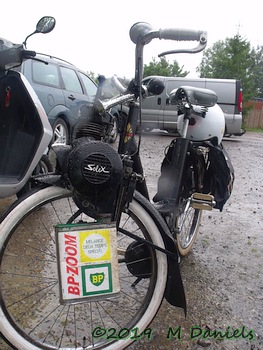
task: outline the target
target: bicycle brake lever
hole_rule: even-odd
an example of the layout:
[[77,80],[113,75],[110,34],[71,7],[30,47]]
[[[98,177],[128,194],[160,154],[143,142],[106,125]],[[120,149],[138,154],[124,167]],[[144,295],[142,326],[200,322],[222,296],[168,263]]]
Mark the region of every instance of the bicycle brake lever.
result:
[[195,48],[191,49],[181,49],[166,51],[159,54],[158,57],[160,57],[171,54],[184,53],[196,53],[200,52],[204,50],[207,44],[207,41],[203,41],[205,42],[200,42]]

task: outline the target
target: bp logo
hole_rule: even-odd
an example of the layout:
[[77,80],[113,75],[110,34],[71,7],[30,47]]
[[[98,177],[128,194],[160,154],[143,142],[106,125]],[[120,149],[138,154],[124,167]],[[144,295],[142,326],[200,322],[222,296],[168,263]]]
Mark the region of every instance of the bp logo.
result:
[[105,276],[103,272],[101,273],[90,274],[90,281],[93,285],[97,287],[98,286],[100,286],[103,282],[105,278]]

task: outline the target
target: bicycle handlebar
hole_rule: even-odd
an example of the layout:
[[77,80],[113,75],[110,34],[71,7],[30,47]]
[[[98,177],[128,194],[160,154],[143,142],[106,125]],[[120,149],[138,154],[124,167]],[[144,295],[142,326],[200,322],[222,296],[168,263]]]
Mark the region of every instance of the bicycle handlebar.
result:
[[95,106],[100,113],[104,113],[111,108],[119,104],[122,104],[127,102],[132,101],[135,99],[135,95],[133,94],[128,94],[128,93],[126,94],[117,96],[105,101],[98,99],[94,102]]
[[36,52],[34,51],[23,49],[22,52],[22,58],[24,59],[31,58],[36,56]]
[[159,32],[159,39],[171,40],[180,41],[198,41],[202,43],[206,42],[207,40],[207,33],[203,31],[189,30],[185,29],[173,28],[169,28],[167,29],[160,29]]
[[36,52],[24,49],[23,45],[21,44],[14,44],[9,41],[4,39],[0,39],[0,68],[2,69],[6,69],[6,67],[12,68],[11,67],[16,65],[20,65],[24,59],[32,58],[36,56]]
[[172,28],[165,29],[153,30],[150,24],[145,22],[136,22],[130,29],[130,37],[132,42],[136,44],[136,57],[135,78],[136,84],[139,85],[143,75],[143,49],[145,45],[151,42],[151,40],[157,38],[166,40],[183,41],[198,41],[198,46],[190,49],[184,49],[168,51],[164,52],[159,55],[160,56],[177,53],[196,53],[202,51],[206,47],[207,43],[207,33],[204,31],[200,31],[184,29]]
[[180,49],[165,51],[158,55],[158,57],[161,57],[169,54],[184,53],[197,53],[203,51],[207,44],[207,33],[204,31],[198,31],[179,29],[167,29],[165,30],[160,30],[162,35],[163,35],[165,40],[166,39],[181,41],[199,41],[199,44],[195,47],[191,49],[190,48],[184,49]]
[[[206,47],[207,41],[207,33],[206,31],[175,28],[169,28],[165,29],[153,30],[151,26],[147,23],[143,22],[137,22],[131,27],[130,32],[130,37],[133,42],[138,46],[148,44],[151,40],[156,38],[161,39],[167,40],[182,41],[198,41],[199,45],[195,48],[189,50],[185,49],[184,52],[190,52],[188,53],[198,52],[202,50]],[[181,52],[177,50],[174,50],[169,53]],[[165,52],[168,53],[169,51]]]
[[[159,39],[179,41],[198,41],[198,45],[191,49],[183,49],[167,51],[159,54],[159,57],[165,55],[175,53],[194,53],[202,51],[207,46],[207,34],[205,31],[201,31],[175,28],[171,28],[155,30],[152,29],[151,25],[145,22],[136,22],[130,29],[130,38],[136,45],[136,56],[135,77],[131,82],[127,88],[121,83],[117,76],[112,77],[112,82],[118,90],[123,96],[116,97],[108,101],[99,101],[97,106],[101,112],[102,111],[112,107],[117,104],[133,100],[137,98],[141,93],[138,92],[143,90],[141,83],[143,75],[143,46],[150,43],[152,39],[158,38]],[[161,82],[153,81],[149,90],[150,93],[156,95],[160,94],[163,90],[164,86],[162,86]]]

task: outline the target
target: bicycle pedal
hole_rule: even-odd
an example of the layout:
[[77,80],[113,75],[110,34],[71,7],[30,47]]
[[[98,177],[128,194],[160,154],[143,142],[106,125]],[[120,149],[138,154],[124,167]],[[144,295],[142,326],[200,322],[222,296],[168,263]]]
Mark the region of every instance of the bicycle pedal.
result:
[[208,210],[212,210],[216,203],[213,195],[200,193],[193,193],[191,197],[191,199],[190,203],[191,207],[195,209]]

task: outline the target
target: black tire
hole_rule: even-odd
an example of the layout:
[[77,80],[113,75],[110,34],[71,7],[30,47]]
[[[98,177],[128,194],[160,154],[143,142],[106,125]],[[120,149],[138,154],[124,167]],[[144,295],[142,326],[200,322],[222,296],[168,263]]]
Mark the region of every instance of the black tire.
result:
[[180,215],[176,217],[176,233],[177,245],[180,256],[183,257],[189,254],[197,237],[201,221],[202,214],[202,210],[191,207],[191,196],[193,192],[201,192],[200,186],[202,187],[205,169],[205,161],[203,155],[197,155],[195,152],[193,158],[187,158],[186,168],[186,172],[183,177],[181,193],[178,206],[180,211]]
[[178,130],[174,129],[166,129],[166,131],[170,134],[174,134],[179,135]]
[[[40,161],[35,169],[33,173],[33,175],[46,174],[53,171],[54,170],[49,158],[48,155],[43,155]],[[30,180],[29,180],[23,188],[17,193],[17,197],[19,198],[24,195],[28,192],[32,190],[34,187],[34,182]]]
[[65,121],[61,118],[57,118],[53,126],[53,138],[52,143],[55,144],[62,144],[66,145],[69,144],[69,132],[68,127]]
[[[140,203],[135,198],[131,203],[121,219],[122,227],[128,231],[122,231],[118,228],[117,238],[118,266],[121,291],[113,297],[81,303],[61,304],[58,282],[56,254],[57,250],[54,229],[54,224],[63,223],[71,223],[76,219],[85,221],[89,218],[78,210],[73,201],[71,192],[57,187],[50,187],[39,191],[27,197],[13,208],[1,223],[0,248],[0,328],[3,335],[14,347],[20,350],[53,349],[109,349],[123,349],[133,342],[137,331],[141,334],[153,319],[163,299],[167,278],[167,259],[166,255],[145,244],[127,236],[126,232],[146,239],[161,247],[165,247],[159,230],[151,217]],[[113,334],[120,338],[120,334],[128,336],[122,339],[106,338]],[[141,273],[143,278],[138,280]]]
[[176,225],[179,233],[176,234],[177,244],[178,250],[181,257],[183,257],[189,254],[196,239],[198,234],[201,221],[202,210],[198,209],[193,209],[190,205],[190,201],[182,199],[180,204],[182,208],[182,214],[177,217],[177,221]]

